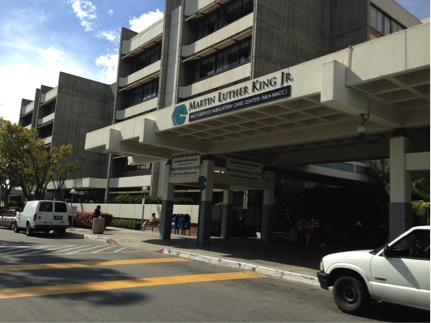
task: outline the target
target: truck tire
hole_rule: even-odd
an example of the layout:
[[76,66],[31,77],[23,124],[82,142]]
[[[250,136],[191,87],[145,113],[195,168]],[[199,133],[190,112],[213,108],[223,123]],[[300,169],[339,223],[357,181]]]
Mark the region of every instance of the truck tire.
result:
[[333,289],[333,294],[334,300],[338,307],[344,312],[351,314],[357,314],[361,312],[368,306],[369,302],[369,294],[367,290],[362,281],[352,276],[342,276],[336,280]]
[[27,236],[31,236],[33,232],[33,230],[31,228],[29,223],[27,223],[26,228],[26,234]]

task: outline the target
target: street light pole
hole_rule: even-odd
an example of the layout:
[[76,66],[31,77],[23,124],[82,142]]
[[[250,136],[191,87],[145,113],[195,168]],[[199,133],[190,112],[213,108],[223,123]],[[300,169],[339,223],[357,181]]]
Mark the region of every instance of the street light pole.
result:
[[142,216],[141,223],[142,227],[144,223],[144,215],[145,205],[145,201],[146,197],[149,192],[149,190],[147,186],[143,186],[145,187],[142,187],[143,198],[142,199]]
[[71,212],[72,217],[71,228],[70,230],[73,230],[73,224],[75,215],[76,215],[73,209],[73,199],[75,194],[77,193],[75,189],[71,189],[70,191],[71,199],[71,210],[72,214]]

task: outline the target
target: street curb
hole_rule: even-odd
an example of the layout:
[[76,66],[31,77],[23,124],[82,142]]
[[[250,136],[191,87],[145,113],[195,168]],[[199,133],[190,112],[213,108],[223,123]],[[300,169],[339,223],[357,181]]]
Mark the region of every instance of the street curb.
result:
[[[162,253],[167,255],[179,257],[210,264],[238,270],[244,270],[279,279],[298,282],[314,286],[320,286],[316,277],[267,267],[258,265],[255,265],[243,262],[228,260],[221,258],[206,256],[174,249],[164,248]],[[119,245],[115,240],[101,236],[83,234],[84,238],[95,240],[106,241],[107,243]]]
[[72,232],[70,231],[66,231],[69,233],[80,236],[83,236],[84,239],[95,240],[104,241],[108,243],[109,243],[109,239],[110,240],[114,241],[114,243],[116,243],[115,241],[111,239],[106,237],[100,236],[100,237],[98,236],[86,234]]
[[307,284],[315,286],[320,286],[316,277],[275,269],[263,266],[256,265],[214,257],[200,255],[192,253],[179,250],[165,248],[162,253],[164,254],[184,258],[200,262],[241,270],[249,271],[268,276],[280,279],[298,282]]

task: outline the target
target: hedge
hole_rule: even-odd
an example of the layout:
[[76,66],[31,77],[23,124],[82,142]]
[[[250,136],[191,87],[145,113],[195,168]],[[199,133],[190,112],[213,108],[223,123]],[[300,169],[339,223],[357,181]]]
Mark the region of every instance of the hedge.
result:
[[[93,212],[81,212],[79,210],[73,220],[73,226],[78,227],[87,228],[91,228],[92,226],[92,221],[94,214]],[[105,229],[107,225],[108,226],[112,226],[111,225],[113,219],[113,215],[109,213],[103,213],[102,211],[101,215],[105,220]],[[70,216],[69,217],[69,224],[71,227],[72,223],[72,220]]]

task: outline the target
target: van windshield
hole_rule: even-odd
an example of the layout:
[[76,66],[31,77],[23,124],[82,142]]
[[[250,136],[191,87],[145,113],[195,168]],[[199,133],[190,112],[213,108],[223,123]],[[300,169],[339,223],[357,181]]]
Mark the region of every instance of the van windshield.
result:
[[55,202],[55,212],[67,212],[67,208],[66,203]]

